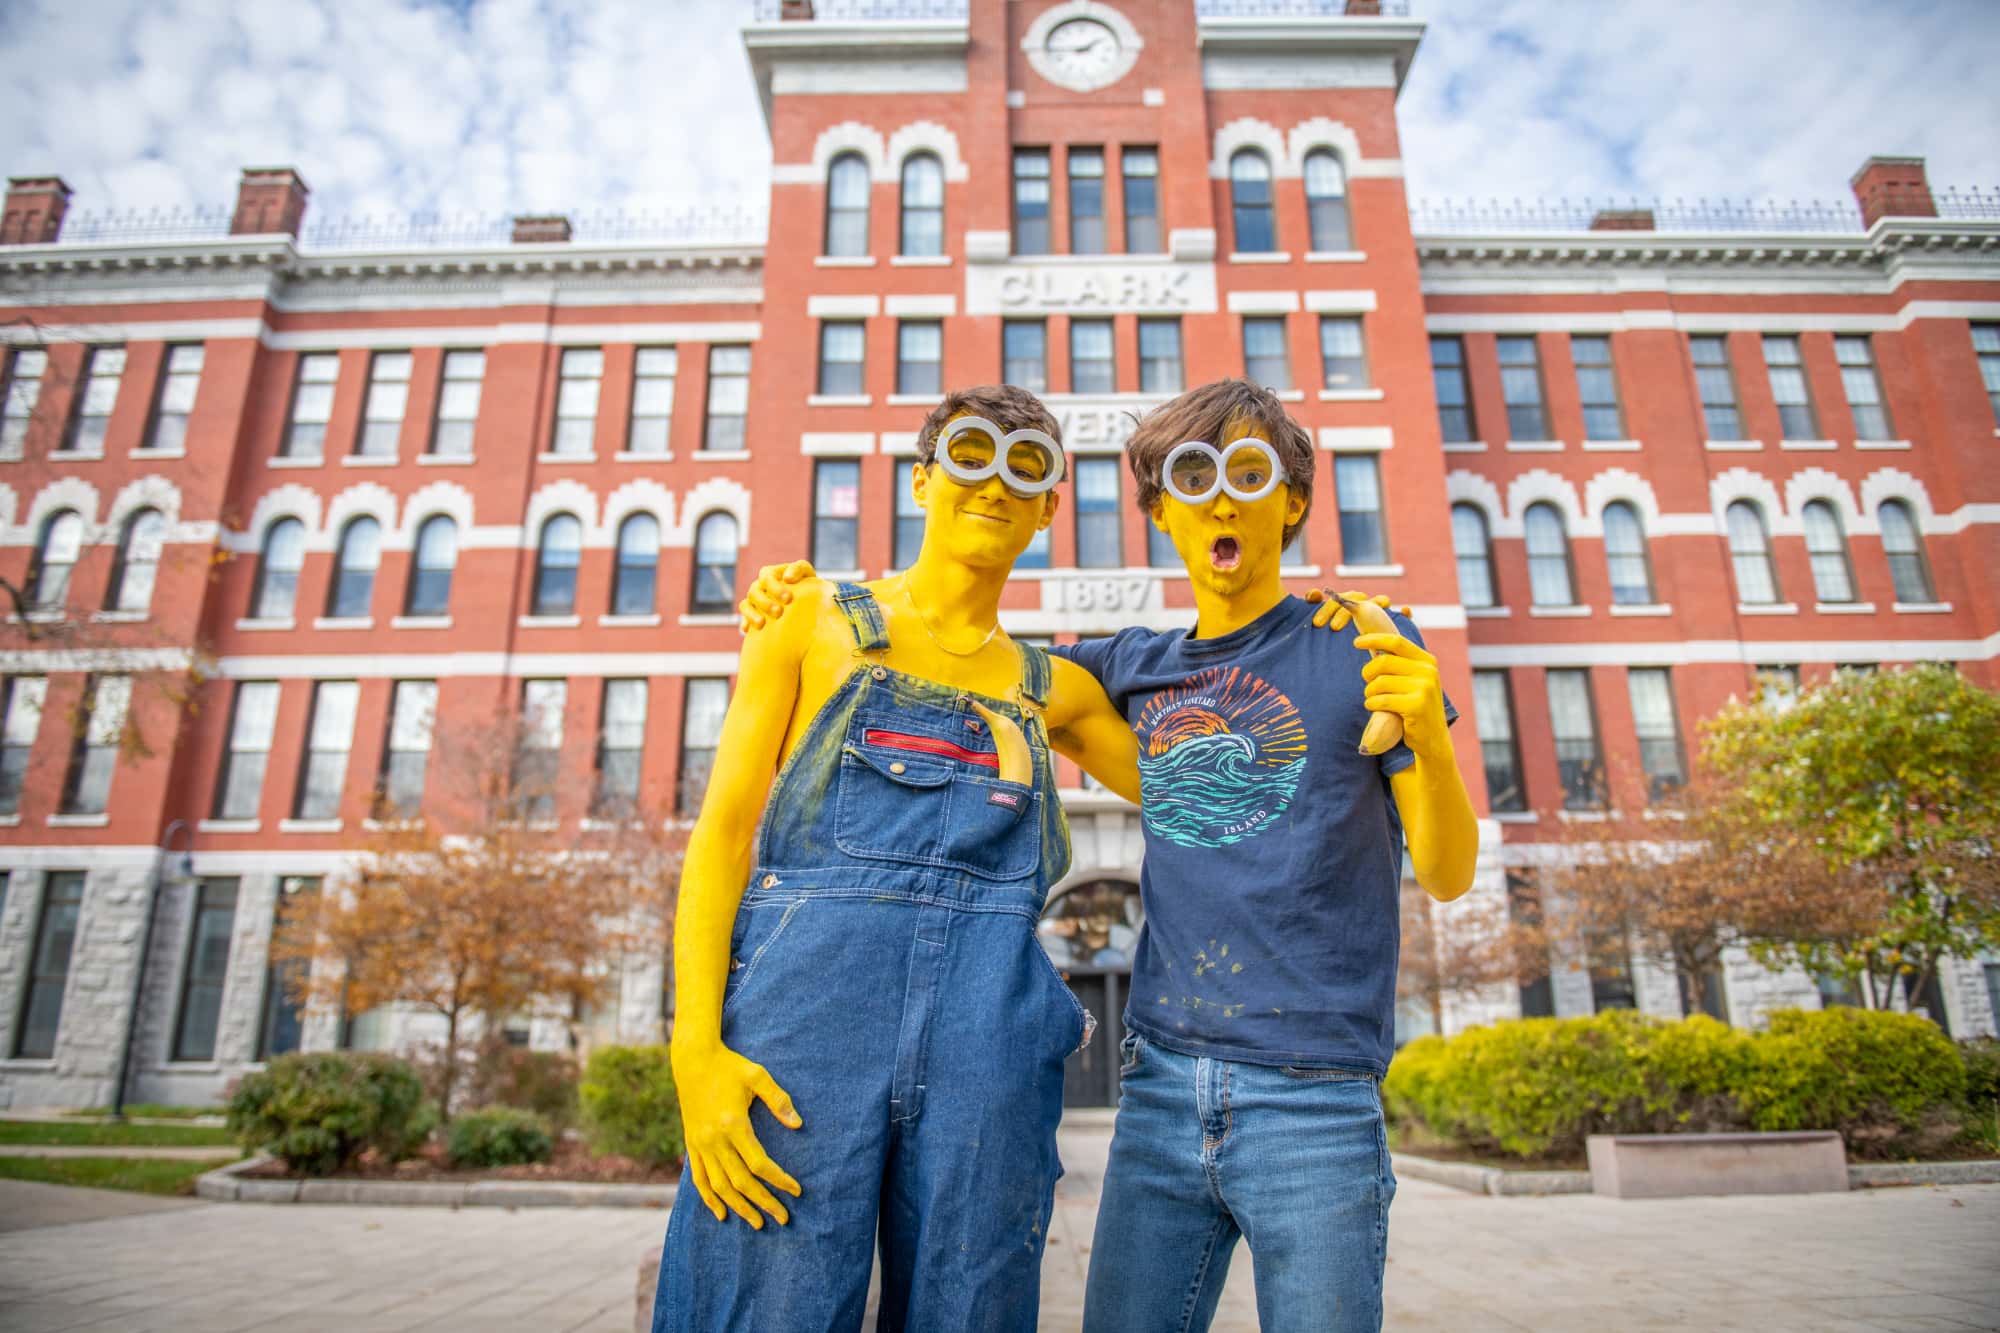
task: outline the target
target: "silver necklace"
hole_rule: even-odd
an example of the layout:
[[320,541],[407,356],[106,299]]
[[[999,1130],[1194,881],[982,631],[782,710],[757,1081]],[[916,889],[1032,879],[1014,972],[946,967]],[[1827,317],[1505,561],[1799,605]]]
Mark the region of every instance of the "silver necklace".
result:
[[947,645],[931,626],[927,618],[916,603],[908,583],[907,574],[900,581],[905,600],[934,644],[949,655],[960,657],[972,657],[984,650],[996,635],[1000,627],[997,620],[978,645],[969,650],[956,650]]

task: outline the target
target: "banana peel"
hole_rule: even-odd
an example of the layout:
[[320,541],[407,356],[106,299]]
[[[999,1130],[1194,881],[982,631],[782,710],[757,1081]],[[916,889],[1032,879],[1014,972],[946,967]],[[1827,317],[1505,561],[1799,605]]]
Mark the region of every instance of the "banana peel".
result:
[[[1372,711],[1358,748],[1361,754],[1375,756],[1385,753],[1402,740],[1404,731],[1402,719],[1392,712]],[[1359,601],[1336,597],[1342,606],[1350,613],[1360,634],[1390,634],[1402,637],[1393,619],[1385,609],[1370,601]],[[1371,659],[1382,654],[1377,650],[1370,650]]]
[[1002,780],[1030,786],[1033,780],[1033,754],[1024,733],[1014,721],[987,708],[975,700],[967,700],[985,722],[994,740],[998,759],[998,775]]

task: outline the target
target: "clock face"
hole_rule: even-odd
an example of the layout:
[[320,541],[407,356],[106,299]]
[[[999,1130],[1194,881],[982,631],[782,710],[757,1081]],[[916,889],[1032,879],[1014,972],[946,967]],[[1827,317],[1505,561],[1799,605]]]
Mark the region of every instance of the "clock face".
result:
[[1120,62],[1120,44],[1116,33],[1106,24],[1091,18],[1075,18],[1061,23],[1049,33],[1046,44],[1047,60],[1060,81],[1076,86],[1095,86],[1110,79]]

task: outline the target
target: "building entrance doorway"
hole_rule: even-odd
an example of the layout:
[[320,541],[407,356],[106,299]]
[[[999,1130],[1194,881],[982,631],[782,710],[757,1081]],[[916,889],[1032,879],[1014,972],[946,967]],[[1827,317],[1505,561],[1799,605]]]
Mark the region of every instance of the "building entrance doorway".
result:
[[1038,931],[1042,944],[1074,995],[1098,1019],[1095,1034],[1087,1047],[1069,1058],[1065,1071],[1064,1106],[1116,1106],[1118,1098],[1119,1047],[1124,1035],[1122,1013],[1143,913],[1137,884],[1114,879],[1080,882],[1052,899],[1045,909]]

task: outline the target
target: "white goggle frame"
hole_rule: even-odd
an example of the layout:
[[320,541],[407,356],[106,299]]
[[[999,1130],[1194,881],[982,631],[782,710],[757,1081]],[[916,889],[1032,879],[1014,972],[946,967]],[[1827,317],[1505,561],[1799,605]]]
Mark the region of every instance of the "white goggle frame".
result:
[[[1260,437],[1245,437],[1234,442],[1219,452],[1205,441],[1187,441],[1175,447],[1162,463],[1162,480],[1164,488],[1178,500],[1191,505],[1205,504],[1222,491],[1241,502],[1254,502],[1263,498],[1289,479],[1276,450]],[[1229,461],[1244,449],[1260,454],[1269,465],[1267,481],[1253,492],[1239,489],[1228,481]],[[1177,461],[1191,453],[1203,455],[1215,466],[1215,480],[1200,493],[1190,493],[1181,488],[1174,477]]]
[[[968,416],[955,419],[939,432],[935,447],[935,459],[953,480],[970,487],[999,474],[1006,488],[1022,498],[1030,498],[1047,492],[1060,483],[1066,473],[1066,460],[1062,449],[1051,435],[1038,429],[1026,428],[1004,433],[995,423],[983,418]],[[975,468],[959,463],[950,456],[949,446],[960,434],[973,430],[981,431],[996,444],[993,458],[986,464]],[[1013,472],[1007,463],[1012,446],[1024,442],[1038,446],[1049,458],[1050,466],[1042,478],[1024,478]]]

